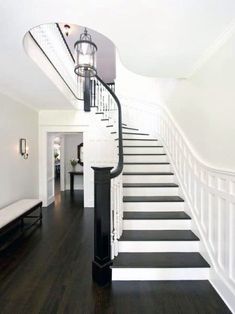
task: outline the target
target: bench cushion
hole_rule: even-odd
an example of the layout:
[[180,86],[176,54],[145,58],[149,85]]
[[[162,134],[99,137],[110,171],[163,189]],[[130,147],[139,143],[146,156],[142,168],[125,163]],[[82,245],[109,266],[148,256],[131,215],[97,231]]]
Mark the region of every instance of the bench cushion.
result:
[[0,229],[8,224],[25,213],[29,210],[35,206],[39,205],[41,202],[40,200],[36,199],[23,199],[11,204],[11,205],[8,206],[1,209],[0,210]]

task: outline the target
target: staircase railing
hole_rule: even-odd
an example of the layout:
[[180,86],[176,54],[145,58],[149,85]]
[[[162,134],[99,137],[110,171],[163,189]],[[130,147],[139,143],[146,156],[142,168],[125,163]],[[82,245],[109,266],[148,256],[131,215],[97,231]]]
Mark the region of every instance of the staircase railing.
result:
[[111,281],[111,272],[112,258],[118,254],[118,239],[120,238],[122,231],[122,183],[123,157],[122,119],[122,112],[119,100],[111,87],[106,84],[98,75],[93,84],[95,87],[95,106],[97,107],[97,111],[103,113],[105,118],[111,120],[117,131],[113,133],[117,134],[118,148],[118,161],[117,165],[113,170],[112,167],[101,168],[93,167],[95,174],[95,197],[94,244],[93,278],[98,284],[103,285]]

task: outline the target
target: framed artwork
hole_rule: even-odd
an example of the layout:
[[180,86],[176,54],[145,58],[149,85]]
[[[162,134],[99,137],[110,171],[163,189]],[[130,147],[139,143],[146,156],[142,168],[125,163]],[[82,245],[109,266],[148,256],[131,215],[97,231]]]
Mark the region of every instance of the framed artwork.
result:
[[84,163],[83,162],[83,143],[81,143],[81,144],[77,146],[77,153],[78,165],[79,163],[82,167]]

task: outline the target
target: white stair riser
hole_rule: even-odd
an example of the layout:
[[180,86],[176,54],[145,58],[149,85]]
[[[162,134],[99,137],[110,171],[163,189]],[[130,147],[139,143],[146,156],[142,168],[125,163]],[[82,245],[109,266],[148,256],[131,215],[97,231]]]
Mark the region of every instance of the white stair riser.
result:
[[[144,139],[150,139],[151,137],[150,135],[146,135],[132,134],[123,134],[123,139],[130,139],[128,138],[135,139],[141,139],[139,140]],[[123,132],[127,132],[127,130],[123,130]]]
[[126,183],[172,183],[176,180],[175,179],[174,175],[123,175],[123,182]]
[[138,195],[145,196],[178,196],[179,194],[179,188],[171,188],[173,187],[166,188],[160,187],[162,188],[141,187],[130,187],[126,188],[123,188],[123,195],[126,196],[140,196]]
[[161,145],[158,140],[153,141],[137,140],[125,140],[123,141],[124,145],[128,145],[132,146],[135,145],[146,146],[150,146]]
[[138,220],[124,219],[123,222],[123,230],[187,230],[191,229],[191,220],[187,219],[183,220],[180,219],[176,220]]
[[125,156],[124,154],[124,162],[168,162],[168,159],[166,155],[158,155],[160,156],[155,155],[151,156],[152,155],[135,155]]
[[168,163],[167,165],[161,164],[157,165],[151,164],[145,164],[129,165],[125,165],[124,163],[124,172],[171,172],[171,167]]
[[209,268],[112,268],[112,281],[145,281],[178,280],[209,280]]
[[138,153],[136,154],[140,153],[159,154],[165,153],[163,147],[125,147],[123,149],[125,154],[126,153]]
[[134,253],[134,252],[138,253],[163,252],[199,252],[199,241],[119,241],[118,244],[118,251],[122,253]]
[[123,205],[124,211],[183,211],[184,209],[184,202],[124,202]]

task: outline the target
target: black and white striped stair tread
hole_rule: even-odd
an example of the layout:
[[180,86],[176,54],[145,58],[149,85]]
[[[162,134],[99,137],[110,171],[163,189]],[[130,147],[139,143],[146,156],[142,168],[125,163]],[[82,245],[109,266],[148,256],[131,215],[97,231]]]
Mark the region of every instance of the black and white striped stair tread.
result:
[[123,172],[123,175],[151,175],[149,176],[154,175],[174,175],[174,173],[170,172]]
[[190,230],[124,230],[121,237],[119,241],[199,241],[199,238]]
[[186,220],[184,219],[189,220],[192,219],[183,211],[179,211],[165,212],[167,211],[161,212],[144,212],[124,211],[123,214],[123,219],[126,220]]
[[119,253],[117,257],[114,259],[113,263],[112,268],[209,268],[210,266],[202,256],[198,253],[181,253],[170,252],[168,253],[162,252],[158,253]]
[[138,188],[140,187],[143,188],[171,188],[180,187],[175,183],[124,183],[123,186],[125,188],[136,188],[134,187]]
[[179,196],[124,196],[123,198],[123,202],[184,202],[184,200]]

